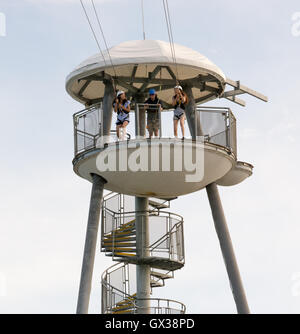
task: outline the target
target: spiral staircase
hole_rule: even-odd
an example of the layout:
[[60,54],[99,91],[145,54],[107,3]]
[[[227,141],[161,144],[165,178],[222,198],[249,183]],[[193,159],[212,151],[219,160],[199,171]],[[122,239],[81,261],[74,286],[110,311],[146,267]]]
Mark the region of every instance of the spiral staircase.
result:
[[[111,257],[117,263],[105,271],[102,276],[102,314],[132,314],[139,313],[138,310],[136,290],[136,265],[141,264],[146,264],[150,265],[150,285],[151,289],[164,287],[166,281],[174,278],[174,272],[184,266],[185,256],[184,257],[183,218],[175,214],[164,210],[170,209],[170,200],[163,200],[155,198],[149,198],[149,211],[138,213],[141,216],[147,216],[149,220],[150,237],[149,252],[149,256],[141,260],[137,255],[136,243],[137,239],[135,221],[136,214],[134,204],[134,197],[121,194],[111,193],[104,197],[102,212],[101,245],[101,250],[107,256]],[[155,314],[181,314],[185,313],[185,307],[182,303],[168,299],[150,298],[150,313]]]

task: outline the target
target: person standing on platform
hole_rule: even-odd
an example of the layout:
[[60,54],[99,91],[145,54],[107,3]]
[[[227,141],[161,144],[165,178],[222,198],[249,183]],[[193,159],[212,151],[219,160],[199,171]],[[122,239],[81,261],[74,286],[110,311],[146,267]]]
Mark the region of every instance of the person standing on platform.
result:
[[118,139],[121,140],[125,140],[126,136],[126,128],[130,122],[129,118],[130,108],[130,101],[127,99],[124,91],[120,91],[117,93],[117,97],[113,105],[114,109],[114,110],[117,114],[116,130]]
[[157,139],[159,136],[160,120],[161,102],[158,97],[156,93],[155,89],[150,89],[149,92],[149,97],[145,102],[145,108],[147,111],[147,127],[149,134],[149,138],[152,138],[153,134],[154,134]]
[[185,125],[184,123],[186,118],[185,113],[185,109],[186,105],[188,102],[188,98],[186,94],[181,86],[177,86],[174,88],[175,94],[175,96],[173,96],[172,103],[173,107],[175,107],[173,120],[174,126],[174,135],[177,139],[178,137],[178,124],[180,121],[180,125],[182,134],[182,139],[184,139],[185,135]]

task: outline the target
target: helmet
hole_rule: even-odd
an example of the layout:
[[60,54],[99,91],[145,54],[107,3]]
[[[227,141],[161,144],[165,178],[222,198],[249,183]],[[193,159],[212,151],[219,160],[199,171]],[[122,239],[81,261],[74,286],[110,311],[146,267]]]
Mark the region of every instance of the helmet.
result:
[[117,93],[117,97],[118,97],[126,92],[122,91],[118,91]]
[[182,91],[183,91],[183,88],[179,85],[178,85],[174,87],[174,89],[178,89]]
[[155,89],[150,89],[149,91],[149,95],[155,95],[156,93]]

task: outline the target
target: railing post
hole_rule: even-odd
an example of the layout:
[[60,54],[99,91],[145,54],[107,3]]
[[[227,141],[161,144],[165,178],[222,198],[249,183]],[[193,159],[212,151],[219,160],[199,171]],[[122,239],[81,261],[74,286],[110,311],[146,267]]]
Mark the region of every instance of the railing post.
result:
[[73,120],[74,132],[74,156],[76,156],[78,151],[78,143],[77,134],[78,136],[77,132],[77,129],[76,116],[73,116]]
[[136,137],[139,137],[140,135],[140,124],[139,109],[139,105],[140,104],[136,103],[135,108],[135,131]]
[[185,246],[184,239],[185,241],[184,236],[184,231],[183,224],[183,220],[182,218],[181,225],[181,229],[182,233],[181,231],[182,238],[181,243],[182,241],[182,260],[183,258],[185,262]]
[[117,218],[115,217],[115,213],[114,216],[113,222],[112,233],[112,257],[114,260],[115,252],[115,238],[116,222]]
[[161,110],[161,106],[159,106],[159,137],[162,138],[162,125]]
[[230,141],[230,125],[231,127],[230,120],[231,122],[229,112],[227,109],[225,116],[225,123],[226,139],[226,146],[228,149],[232,149]]
[[84,120],[83,124],[84,122],[84,132],[83,130],[84,134],[84,151],[86,148],[86,126],[85,122],[86,118],[86,115],[83,116],[83,122]]

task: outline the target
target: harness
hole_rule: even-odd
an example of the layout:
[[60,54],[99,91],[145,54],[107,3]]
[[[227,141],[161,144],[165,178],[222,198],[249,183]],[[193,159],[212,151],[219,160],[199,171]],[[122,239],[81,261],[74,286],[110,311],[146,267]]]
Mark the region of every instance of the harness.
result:
[[[179,107],[184,110],[185,110],[185,103],[180,99],[179,103],[177,100],[176,102],[175,109],[177,109]],[[176,99],[176,95],[172,98]]]
[[[125,111],[122,107],[119,107],[117,111],[117,115],[118,115],[117,117],[118,121],[124,122],[125,121],[129,121],[129,112]],[[122,106],[123,105],[127,108],[129,106],[130,102],[129,100],[123,100],[122,102]]]

